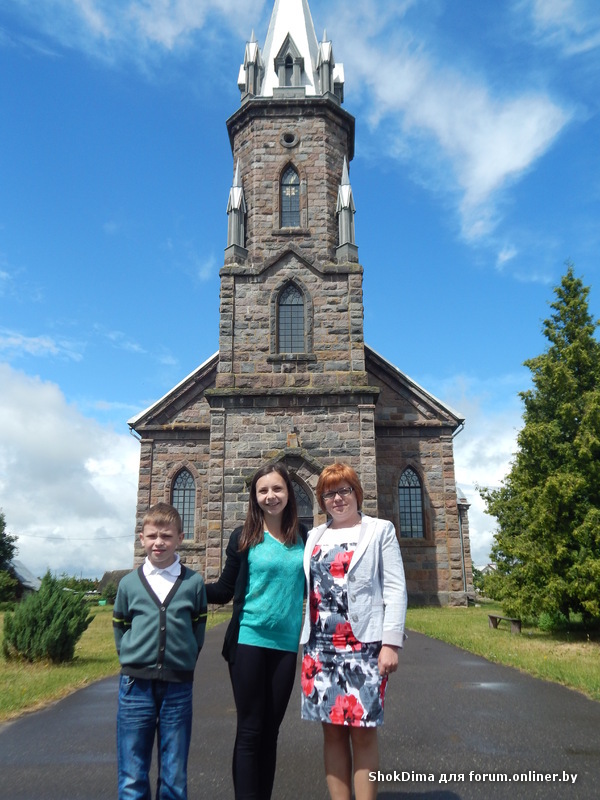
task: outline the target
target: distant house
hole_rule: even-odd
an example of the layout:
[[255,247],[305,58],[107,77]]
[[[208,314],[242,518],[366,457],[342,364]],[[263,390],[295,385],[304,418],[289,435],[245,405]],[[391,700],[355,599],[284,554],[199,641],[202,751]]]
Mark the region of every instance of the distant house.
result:
[[124,570],[117,570],[105,572],[98,585],[98,590],[101,594],[108,584],[113,583],[118,588],[121,579],[131,571],[129,568]]
[[32,592],[38,591],[41,585],[41,580],[33,575],[22,562],[13,559],[10,565],[10,571],[17,580],[19,584],[17,591],[17,597],[20,598]]

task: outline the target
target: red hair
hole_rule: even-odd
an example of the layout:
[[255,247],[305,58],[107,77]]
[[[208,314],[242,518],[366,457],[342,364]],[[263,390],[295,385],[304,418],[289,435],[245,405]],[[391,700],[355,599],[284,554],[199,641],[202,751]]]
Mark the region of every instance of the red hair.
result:
[[328,491],[332,488],[338,486],[342,483],[348,483],[352,488],[356,497],[357,501],[358,510],[360,510],[363,502],[363,490],[357,473],[353,468],[345,464],[339,463],[335,463],[324,468],[319,477],[316,489],[317,499],[322,512],[326,512],[325,504],[322,497],[323,493]]

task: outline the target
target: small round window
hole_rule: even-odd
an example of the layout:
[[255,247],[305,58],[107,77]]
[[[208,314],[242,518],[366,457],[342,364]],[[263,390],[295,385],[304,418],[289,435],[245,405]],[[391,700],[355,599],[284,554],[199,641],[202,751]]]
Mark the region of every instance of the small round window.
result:
[[299,139],[296,133],[290,131],[286,131],[281,134],[280,140],[281,144],[285,147],[290,148],[295,147],[299,143]]

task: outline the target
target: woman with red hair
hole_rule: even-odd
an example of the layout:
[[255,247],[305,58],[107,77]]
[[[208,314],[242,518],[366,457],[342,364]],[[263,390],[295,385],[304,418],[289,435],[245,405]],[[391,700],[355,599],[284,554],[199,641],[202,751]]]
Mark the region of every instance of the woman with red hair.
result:
[[321,722],[324,735],[324,758],[328,789],[332,800],[351,800],[353,780],[356,800],[369,800],[377,796],[377,783],[369,780],[369,773],[378,771],[377,727],[382,724],[385,693],[388,676],[398,668],[398,650],[403,644],[407,599],[402,559],[393,523],[361,514],[363,491],[356,471],[345,464],[333,464],[323,469],[316,488],[319,505],[329,518],[326,523],[310,531],[304,556],[308,600],[301,640],[304,646],[302,669],[302,718]]

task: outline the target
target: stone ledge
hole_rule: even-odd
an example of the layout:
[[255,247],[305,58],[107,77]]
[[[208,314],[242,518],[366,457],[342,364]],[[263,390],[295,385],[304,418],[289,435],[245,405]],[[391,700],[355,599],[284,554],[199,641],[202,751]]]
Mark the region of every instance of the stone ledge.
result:
[[318,397],[332,397],[338,395],[348,395],[365,394],[378,396],[382,390],[377,386],[340,386],[328,388],[294,387],[260,388],[254,389],[250,388],[208,389],[204,393],[207,398],[247,396],[255,397],[268,396],[288,396],[292,397],[300,395]]
[[267,363],[304,362],[308,361],[317,362],[317,356],[313,353],[285,353],[281,354],[275,354],[267,356]]

